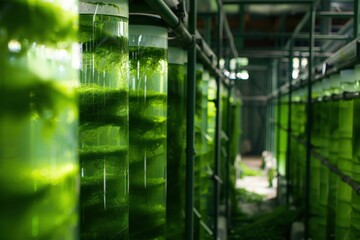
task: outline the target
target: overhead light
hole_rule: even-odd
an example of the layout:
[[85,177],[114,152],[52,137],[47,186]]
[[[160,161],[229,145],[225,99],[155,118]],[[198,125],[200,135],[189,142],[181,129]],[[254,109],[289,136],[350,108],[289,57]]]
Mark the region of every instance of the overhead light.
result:
[[306,68],[306,67],[308,64],[308,59],[306,58],[302,58],[301,61],[301,68]]
[[225,60],[224,59],[220,59],[219,61],[219,65],[220,69],[224,69],[225,65]]
[[293,58],[293,62],[292,60],[293,64],[293,68],[295,69],[299,69],[300,65],[300,59],[298,58]]
[[299,69],[294,69],[292,73],[292,77],[293,79],[297,79],[299,76]]
[[231,76],[230,75],[230,72],[228,70],[224,69],[223,72],[223,74],[227,77]]
[[235,80],[236,79],[236,75],[235,72],[231,72],[229,77],[231,80]]
[[230,60],[230,67],[229,65],[230,69],[230,70],[235,71],[236,69],[236,59],[234,58]]
[[250,63],[249,62],[248,58],[237,58],[237,61],[240,66],[246,66]]
[[238,79],[247,80],[249,79],[249,74],[247,70],[242,70],[242,71],[237,73],[236,76]]

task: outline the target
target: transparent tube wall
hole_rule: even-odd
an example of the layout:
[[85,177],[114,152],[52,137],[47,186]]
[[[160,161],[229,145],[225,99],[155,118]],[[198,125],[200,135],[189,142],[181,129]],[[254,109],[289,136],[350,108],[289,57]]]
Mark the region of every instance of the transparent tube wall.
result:
[[167,130],[167,29],[163,27],[138,25],[130,25],[129,37],[130,51],[130,141],[130,211],[129,215],[130,227],[130,239],[164,239],[165,235],[166,199],[166,186]]
[[73,0],[64,1],[56,0],[19,1],[5,0],[0,2],[0,96],[1,100],[0,113],[0,239],[77,239],[78,171],[77,146],[77,127],[78,111],[75,98],[75,88],[78,84],[78,74],[77,70],[79,63],[77,37],[78,14],[77,1]]
[[166,225],[166,239],[184,239],[184,220],[183,215],[185,199],[185,168],[183,168],[185,164],[185,142],[186,136],[185,132],[186,128],[186,122],[185,89],[186,85],[185,81],[186,75],[186,51],[176,47],[169,47],[169,58],[168,73],[169,77],[168,98],[168,122],[167,126],[168,136],[167,142],[168,148],[167,172],[169,173],[167,177],[167,192]]
[[116,1],[105,1],[98,3],[88,1],[80,2],[80,35],[82,62],[80,76],[81,86],[79,91],[80,111],[79,150],[81,169],[81,239],[128,239],[128,142],[128,133],[129,129],[128,122],[128,43],[128,5],[126,0]]
[[[203,65],[196,63],[196,89],[195,112],[195,157],[194,162],[195,160],[194,167],[194,207],[199,213],[201,205],[201,196],[200,198],[201,190],[201,184],[202,164],[202,160],[204,156],[204,151],[205,137],[202,126],[204,120],[207,120],[207,118],[203,119],[203,95],[202,97],[203,91],[202,85],[204,70]],[[200,235],[201,227],[199,218],[194,218],[194,239],[200,239]]]

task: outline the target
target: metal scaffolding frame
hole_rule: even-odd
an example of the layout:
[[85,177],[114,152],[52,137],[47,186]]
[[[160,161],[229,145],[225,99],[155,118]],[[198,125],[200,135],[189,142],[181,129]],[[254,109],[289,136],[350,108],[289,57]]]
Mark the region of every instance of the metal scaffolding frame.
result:
[[[332,67],[327,74],[354,63],[354,55],[347,64],[342,63],[344,54],[354,54],[357,60],[359,55],[358,46],[360,40],[355,40],[348,45],[348,49],[338,53],[338,59],[336,54],[328,53],[316,53],[315,40],[348,40],[352,38],[357,38],[360,34],[360,5],[359,1],[354,0],[354,12],[332,12],[326,9],[316,12],[317,7],[321,1],[315,0],[217,0],[218,11],[217,15],[218,23],[215,55],[199,35],[196,30],[197,14],[197,0],[190,0],[188,29],[183,23],[166,4],[163,0],[144,0],[148,5],[162,17],[184,47],[188,49],[187,111],[186,164],[186,235],[187,240],[193,240],[194,210],[194,143],[195,139],[194,132],[195,98],[195,62],[199,59],[214,77],[215,75],[218,88],[216,96],[216,131],[214,180],[214,225],[213,230],[203,222],[203,227],[217,240],[218,236],[217,223],[218,225],[219,187],[222,181],[219,176],[220,166],[220,129],[221,125],[220,112],[220,99],[221,83],[224,83],[230,93],[232,85],[230,81],[221,71],[218,60],[222,56],[223,30],[230,42],[230,47],[233,57],[254,55],[251,56],[256,57],[256,53],[237,52],[236,45],[223,9],[223,4],[236,4],[240,5],[255,4],[299,4],[308,5],[310,10],[305,14],[292,33],[277,33],[273,34],[259,33],[240,33],[244,37],[268,37],[277,38],[290,37],[281,51],[270,51],[271,54],[259,54],[258,57],[279,58],[289,58],[287,70],[292,73],[292,60],[295,56],[294,51],[297,47],[294,43],[294,39],[307,39],[309,43],[307,51],[309,60],[307,73],[303,74],[305,80],[293,80],[291,74],[289,74],[287,83],[279,87],[267,97],[271,113],[275,103],[280,102],[281,95],[288,94],[288,129],[289,133],[287,139],[288,146],[287,161],[291,158],[289,147],[291,143],[291,121],[292,93],[296,88],[307,87],[307,97],[306,149],[305,220],[305,239],[309,238],[309,203],[310,171],[310,158],[313,153],[311,143],[311,128],[312,124],[311,111],[313,101],[311,97],[313,83],[326,75],[319,76],[315,74],[315,57],[328,57],[324,62]],[[354,18],[354,36],[342,35],[332,35],[327,32],[315,33],[315,17],[323,19],[332,18]],[[230,159],[226,159],[226,167],[225,186],[229,186],[229,169]],[[356,94],[344,94],[340,96],[333,96],[332,100],[339,98],[352,97],[360,97]],[[310,27],[309,33],[300,33],[304,26],[309,23]],[[288,174],[290,162],[286,163]],[[291,188],[287,184],[287,195]],[[226,206],[227,215],[230,207]],[[226,203],[229,197],[226,193]],[[274,101],[275,97],[279,100]]]

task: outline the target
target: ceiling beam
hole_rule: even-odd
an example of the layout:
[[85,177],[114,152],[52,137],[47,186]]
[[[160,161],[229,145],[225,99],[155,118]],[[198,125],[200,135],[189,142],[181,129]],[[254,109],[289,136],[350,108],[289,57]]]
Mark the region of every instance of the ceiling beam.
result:
[[354,16],[354,12],[341,12],[325,11],[319,11],[318,13],[317,11],[316,17],[320,17],[325,18],[325,17],[330,18],[350,18]]
[[223,3],[224,4],[239,4],[243,5],[256,4],[306,4],[313,4],[315,0],[224,0]]
[[[291,37],[294,39],[308,39],[310,34],[306,33],[299,33],[295,35],[292,34],[294,33],[275,32],[277,33],[271,32],[246,32],[242,33],[234,34],[234,36],[239,36],[247,38],[263,38],[261,37],[276,38]],[[347,35],[327,34],[315,34],[315,39],[318,40],[350,40],[354,37]]]
[[[239,52],[239,57],[256,58],[279,58],[286,57],[290,56],[289,51],[283,50],[279,50],[271,51],[273,50],[265,51],[258,51],[256,50],[252,51],[246,50],[248,51],[244,50]],[[333,53],[314,52],[314,56],[316,57],[323,58],[327,58],[333,55]],[[308,57],[308,52],[299,52],[295,51],[292,55],[295,57]]]

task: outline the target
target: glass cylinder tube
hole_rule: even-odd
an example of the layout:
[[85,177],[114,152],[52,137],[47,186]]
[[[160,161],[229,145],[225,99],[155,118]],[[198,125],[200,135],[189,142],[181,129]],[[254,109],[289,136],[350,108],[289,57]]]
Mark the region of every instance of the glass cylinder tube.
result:
[[[195,127],[195,142],[194,175],[194,208],[198,211],[200,211],[201,204],[201,200],[200,196],[201,192],[201,173],[202,173],[201,169],[202,165],[201,164],[203,156],[203,148],[205,140],[205,136],[202,130],[202,115],[203,117],[202,104],[203,100],[202,93],[202,83],[204,71],[203,65],[197,62],[196,67],[196,88],[195,111],[195,123],[194,121]],[[199,218],[194,218],[194,239],[200,239],[200,235],[201,227]]]
[[[208,134],[208,92],[210,76],[208,71],[206,70],[202,74],[201,89],[201,132],[203,137],[201,149],[200,165],[200,206],[199,211],[201,215],[201,220],[209,226],[210,226],[211,222],[209,220],[209,213],[211,213],[209,207],[213,202],[213,198],[210,197],[210,191],[213,183],[211,180],[212,174],[213,174],[210,166],[215,162],[211,160],[209,155],[210,149],[209,141],[211,140]],[[207,231],[201,226],[200,233],[200,238],[205,239],[210,237]]]
[[80,2],[80,35],[82,62],[80,74],[81,87],[79,91],[80,109],[79,149],[81,169],[81,239],[128,239],[128,146],[129,142],[128,133],[129,129],[128,122],[128,85],[129,81],[128,58],[128,7],[127,0],[98,2],[85,0]]
[[169,173],[167,177],[167,193],[166,226],[166,239],[184,239],[184,223],[182,213],[184,210],[185,195],[184,191],[185,187],[185,179],[183,179],[185,169],[181,168],[185,165],[185,132],[186,110],[185,102],[186,56],[186,51],[180,48],[174,47],[169,47],[169,60],[168,71],[169,75],[168,102],[168,126],[167,124],[168,137],[167,141],[168,147],[167,158],[167,172]]
[[130,105],[129,109],[130,113],[130,195],[129,230],[131,239],[164,239],[165,235],[166,199],[166,185],[167,137],[167,35],[167,29],[162,26],[156,25],[160,19],[152,15],[130,15],[129,53],[130,59]]
[[77,209],[79,193],[78,189],[77,128],[78,110],[76,105],[75,88],[78,84],[78,67],[79,63],[77,37],[78,14],[77,1],[73,0],[64,1],[56,0],[19,1],[5,0],[0,2],[0,71],[1,75],[0,86],[0,193],[0,239],[77,239],[77,222],[78,218]]

